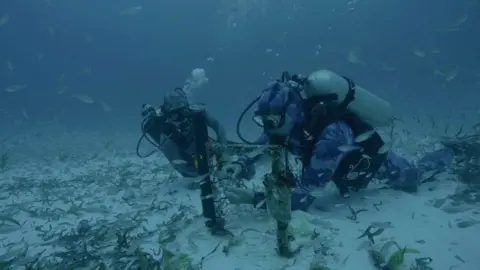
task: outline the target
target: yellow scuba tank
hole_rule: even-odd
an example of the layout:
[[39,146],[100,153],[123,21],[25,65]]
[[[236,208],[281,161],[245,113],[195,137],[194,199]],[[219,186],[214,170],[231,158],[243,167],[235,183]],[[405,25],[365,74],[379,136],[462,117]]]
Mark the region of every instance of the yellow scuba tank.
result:
[[[374,128],[377,127],[387,126],[393,123],[393,110],[390,104],[386,101],[357,85],[356,84],[354,97],[356,98],[348,106],[348,110],[357,115],[362,120]],[[350,85],[347,79],[329,70],[319,70],[310,74],[307,78],[307,83],[304,91],[307,98],[333,93],[338,95],[339,102],[341,102],[349,91]]]

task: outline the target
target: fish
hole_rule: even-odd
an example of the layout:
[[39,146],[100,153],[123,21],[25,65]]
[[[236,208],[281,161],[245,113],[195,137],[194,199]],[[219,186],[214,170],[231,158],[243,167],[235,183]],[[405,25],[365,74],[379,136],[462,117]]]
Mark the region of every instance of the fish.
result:
[[457,77],[458,73],[457,71],[452,71],[448,73],[446,77],[446,81],[449,82],[453,80]]
[[381,69],[384,71],[395,71],[396,69],[395,67],[391,67],[384,64],[383,63]]
[[7,67],[9,70],[13,70],[14,69],[13,65],[9,60],[7,63]]
[[121,15],[134,15],[138,13],[143,10],[143,7],[141,6],[133,6],[135,7],[128,8],[121,11],[120,12]]
[[6,14],[4,15],[0,18],[0,26],[7,24],[10,19],[9,15]]
[[105,112],[111,112],[112,110],[110,106],[110,105],[103,101],[100,101],[103,108]]
[[342,152],[349,152],[357,150],[362,149],[361,147],[351,144],[344,144],[346,145],[342,145],[338,147],[338,150]]
[[21,85],[14,85],[8,86],[8,87],[4,89],[4,91],[10,93],[17,92],[26,88],[27,88],[27,85],[23,84]]
[[357,143],[359,143],[367,140],[371,138],[376,132],[375,130],[372,130],[365,132],[357,136],[354,141]]
[[21,110],[21,112],[25,119],[28,120],[29,118],[29,117],[24,107],[22,107]]
[[95,103],[95,100],[89,96],[85,94],[73,94],[72,97],[87,104],[91,104]]
[[462,25],[468,20],[469,16],[468,14],[465,14],[461,17],[460,17],[454,25],[457,29],[458,28]]
[[426,53],[422,51],[417,49],[418,50],[414,50],[413,53],[415,56],[422,58],[426,57]]
[[93,74],[92,73],[92,71],[91,67],[85,67],[86,68],[83,68],[80,70],[80,74],[89,75]]
[[347,53],[347,61],[353,64],[364,65],[366,65],[366,62],[365,62],[360,58],[361,50],[360,48],[355,48],[351,50]]
[[58,85],[57,94],[63,94],[67,89],[66,81],[65,76],[65,74],[62,74],[59,79],[58,81]]

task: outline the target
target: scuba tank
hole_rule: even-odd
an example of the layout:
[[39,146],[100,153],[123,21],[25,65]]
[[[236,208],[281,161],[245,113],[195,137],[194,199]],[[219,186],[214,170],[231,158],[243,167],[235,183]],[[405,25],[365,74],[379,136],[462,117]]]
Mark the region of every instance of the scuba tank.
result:
[[319,70],[310,74],[306,79],[304,87],[304,92],[307,98],[313,98],[319,96],[323,96],[331,94],[335,94],[338,96],[338,100],[344,100],[353,86],[354,90],[354,100],[348,104],[348,110],[359,117],[364,122],[374,128],[391,125],[393,121],[393,110],[390,104],[386,101],[357,85],[355,85],[348,79],[328,70]]

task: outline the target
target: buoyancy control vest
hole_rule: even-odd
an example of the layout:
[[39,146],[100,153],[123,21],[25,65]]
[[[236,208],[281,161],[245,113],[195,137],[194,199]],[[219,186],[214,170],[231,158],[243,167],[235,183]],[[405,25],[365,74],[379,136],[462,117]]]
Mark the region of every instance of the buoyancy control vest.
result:
[[[305,116],[306,122],[304,126],[305,134],[303,145],[302,163],[304,168],[308,166],[312,157],[317,138],[322,134],[326,127],[333,123],[343,121],[350,127],[355,137],[370,131],[374,130],[372,126],[366,123],[357,115],[349,110],[348,107],[355,99],[355,83],[348,78],[342,77],[348,82],[349,88],[344,100],[340,102],[337,94],[331,93],[307,98],[304,102]],[[349,151],[339,164],[336,169],[332,179],[342,195],[346,193],[351,189],[358,190],[366,187],[385,160],[385,154],[379,153],[380,148],[385,144],[377,132],[374,132],[368,139],[354,144],[353,150]]]
[[190,155],[188,150],[192,145],[193,141],[192,126],[188,119],[184,124],[176,125],[167,121],[165,114],[160,116],[155,116],[148,118],[145,122],[142,127],[142,132],[148,136],[155,143],[151,143],[161,150],[163,145],[167,139],[172,141],[178,148],[183,160],[187,162],[192,162],[193,158],[191,154]]

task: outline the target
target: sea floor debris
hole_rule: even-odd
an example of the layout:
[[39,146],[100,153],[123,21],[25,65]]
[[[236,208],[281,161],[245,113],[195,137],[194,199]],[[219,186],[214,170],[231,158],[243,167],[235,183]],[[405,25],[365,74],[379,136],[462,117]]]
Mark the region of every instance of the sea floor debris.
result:
[[[402,244],[421,248],[421,253],[414,256],[405,256],[404,265],[415,264],[420,266],[411,269],[426,269],[437,262],[436,255],[424,250],[432,241],[424,237],[420,246],[417,238],[409,240],[399,239],[398,233],[405,226],[384,215],[399,208],[391,201],[404,194],[393,190],[393,195],[379,195],[367,203],[347,204],[334,207],[332,211],[319,216],[301,212],[294,212],[290,230],[295,245],[303,245],[302,252],[292,259],[286,261],[275,254],[275,225],[267,213],[251,207],[229,206],[224,209],[228,229],[234,235],[225,237],[212,236],[204,227],[198,191],[185,188],[189,185],[173,171],[167,163],[160,163],[155,159],[140,160],[121,153],[112,154],[115,158],[103,158],[99,155],[76,156],[62,151],[61,155],[41,163],[28,163],[28,167],[12,166],[0,175],[0,200],[0,269],[117,269],[169,269],[176,270],[211,269],[218,265],[236,265],[233,269],[287,269],[291,270],[318,269],[352,269],[360,263],[354,261],[369,257],[364,248],[356,250],[359,241],[366,241],[366,248],[371,249],[388,241],[397,241]],[[412,219],[409,211],[407,219],[419,226],[423,216]],[[355,239],[369,226],[374,229],[368,231],[364,239]],[[460,253],[466,265],[470,256]],[[261,186],[253,181],[244,185]],[[428,256],[432,256],[434,262],[427,260]],[[354,213],[355,220],[348,217]],[[400,255],[396,261],[402,261]],[[265,266],[267,260],[271,265]],[[406,249],[402,246],[398,250]]]

